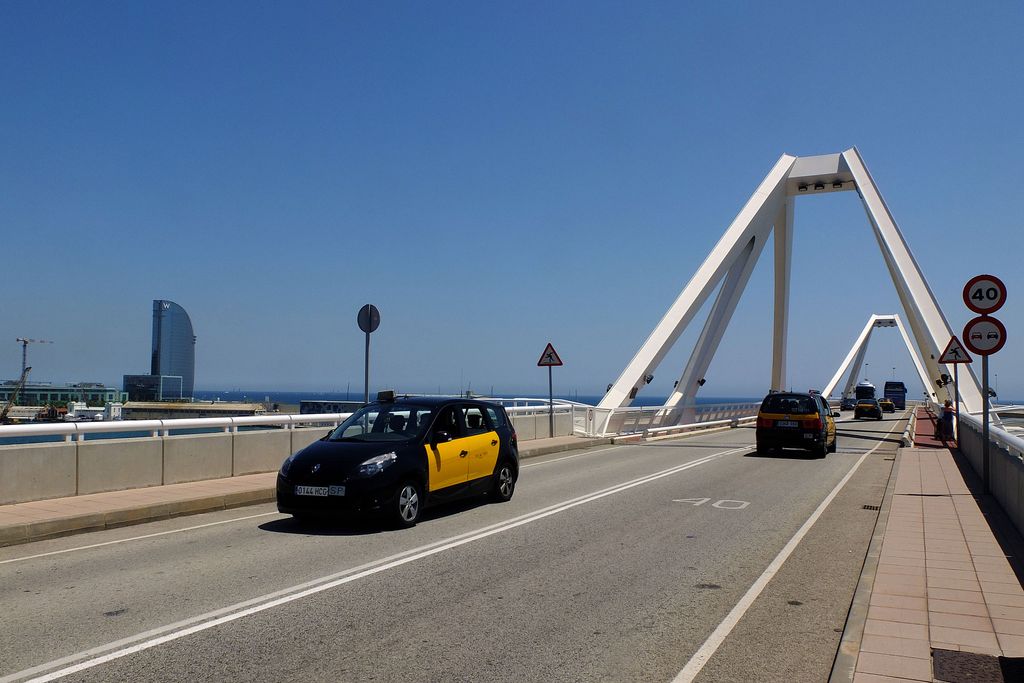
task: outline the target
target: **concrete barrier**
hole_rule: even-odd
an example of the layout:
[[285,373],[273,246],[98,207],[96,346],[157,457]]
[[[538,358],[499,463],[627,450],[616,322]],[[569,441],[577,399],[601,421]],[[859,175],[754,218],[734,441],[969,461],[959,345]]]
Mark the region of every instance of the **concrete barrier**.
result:
[[239,432],[234,435],[233,441],[232,476],[236,476],[277,470],[281,464],[291,453],[292,437],[288,430],[271,430],[255,432]]
[[318,427],[314,428],[309,428],[295,429],[291,430],[291,442],[290,451],[281,457],[281,463],[289,455],[298,451],[312,443],[324,437],[331,429],[327,427]]
[[110,440],[78,442],[77,446],[78,468],[77,495],[160,485],[163,479],[163,439],[119,439]]
[[0,452],[0,504],[6,504],[76,495],[77,466],[75,445],[71,443],[36,444],[6,447]]
[[169,484],[228,477],[232,476],[232,447],[233,435],[229,433],[208,434],[173,436],[163,438],[163,484]]

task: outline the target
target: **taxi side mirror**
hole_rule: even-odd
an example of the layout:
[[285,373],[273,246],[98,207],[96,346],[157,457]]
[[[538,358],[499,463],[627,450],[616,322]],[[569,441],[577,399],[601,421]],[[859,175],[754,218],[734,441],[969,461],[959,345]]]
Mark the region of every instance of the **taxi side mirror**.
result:
[[834,411],[831,413],[832,417],[840,417],[840,412],[838,411]]
[[444,443],[448,442],[452,440],[450,433],[446,431],[435,431],[432,436],[431,443],[435,444],[440,443]]

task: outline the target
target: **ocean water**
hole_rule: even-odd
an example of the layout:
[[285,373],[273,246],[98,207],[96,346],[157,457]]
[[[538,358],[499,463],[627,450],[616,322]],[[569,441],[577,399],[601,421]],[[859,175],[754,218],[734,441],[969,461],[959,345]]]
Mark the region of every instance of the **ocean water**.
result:
[[[297,405],[301,400],[318,400],[322,401],[341,400],[362,400],[363,392],[277,391],[273,390],[261,391],[197,391],[194,396],[198,400],[244,401],[277,403]],[[763,397],[709,397],[697,397],[697,403],[703,405],[721,403],[751,402],[760,401]],[[596,406],[603,396],[593,395],[556,393],[553,398],[574,401]],[[645,396],[641,394],[633,402],[634,407],[662,406],[668,398],[664,396]],[[548,399],[547,395],[497,393],[495,398],[521,398]],[[375,396],[375,392],[371,392],[371,399]]]

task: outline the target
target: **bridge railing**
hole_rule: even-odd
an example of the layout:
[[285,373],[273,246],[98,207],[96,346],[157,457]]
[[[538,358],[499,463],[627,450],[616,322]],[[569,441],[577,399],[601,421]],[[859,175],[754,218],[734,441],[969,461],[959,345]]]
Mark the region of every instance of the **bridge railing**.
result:
[[584,433],[590,436],[624,435],[642,433],[653,429],[727,421],[735,421],[756,416],[760,403],[756,402],[680,406],[669,408],[661,407],[604,409],[594,408],[587,412],[584,421]]
[[[1019,532],[1024,533],[1024,439],[1008,432],[999,426],[990,424],[989,433],[990,473],[990,489]],[[960,450],[967,459],[979,477],[983,476],[983,426],[981,417],[961,411],[959,440]],[[937,414],[941,414],[942,406],[933,403],[932,408]]]

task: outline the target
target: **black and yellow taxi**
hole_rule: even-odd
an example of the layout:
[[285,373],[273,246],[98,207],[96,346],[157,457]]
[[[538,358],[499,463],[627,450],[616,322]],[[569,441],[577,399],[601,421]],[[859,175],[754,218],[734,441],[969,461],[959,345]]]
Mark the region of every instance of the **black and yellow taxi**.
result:
[[879,406],[883,412],[890,413],[894,413],[896,410],[895,403],[891,400],[887,398],[879,398],[878,401]]
[[871,398],[860,398],[857,403],[854,412],[854,417],[858,419],[862,417],[872,417],[879,421],[883,418],[882,409],[878,400]]
[[756,423],[756,441],[758,454],[782,448],[796,448],[808,450],[820,457],[837,450],[837,439],[834,415],[828,403],[819,393],[774,392],[766,396],[760,407]]
[[491,402],[458,398],[416,397],[394,397],[391,392],[382,392],[376,401],[361,408],[323,438],[285,459],[278,475],[276,493],[278,510],[299,517],[379,511],[400,527],[415,526],[425,506],[470,495],[486,494],[499,503],[512,498],[520,468],[515,430],[503,407]]

